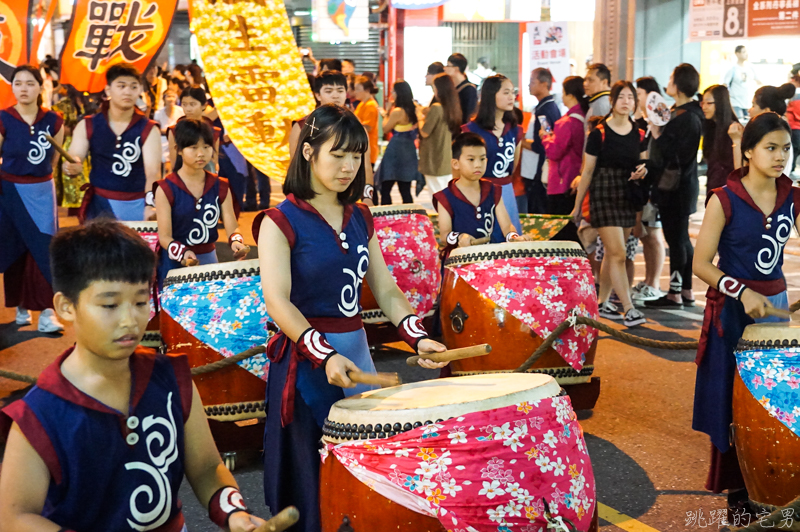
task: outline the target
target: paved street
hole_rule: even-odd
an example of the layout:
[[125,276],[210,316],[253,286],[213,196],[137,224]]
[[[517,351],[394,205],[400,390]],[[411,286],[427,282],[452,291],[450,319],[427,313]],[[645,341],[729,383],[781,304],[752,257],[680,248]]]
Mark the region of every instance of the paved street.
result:
[[[707,523],[711,513],[724,507],[724,497],[707,493],[703,488],[708,466],[709,444],[707,437],[690,429],[695,376],[694,352],[646,349],[630,346],[608,337],[599,341],[595,375],[602,378],[600,397],[594,410],[578,412],[593,463],[597,485],[602,531],[626,530],[638,532],[699,529],[697,525],[686,526],[687,512],[702,511]],[[54,337],[37,333],[34,327],[19,327],[13,324],[13,309],[0,309],[0,368],[35,375],[74,341],[70,333]],[[695,279],[697,307],[668,311],[646,310],[648,324],[631,331],[647,338],[675,341],[695,340],[699,337],[706,286]],[[258,511],[264,512],[259,457],[254,455],[248,463],[247,456],[241,459],[235,473],[249,502]],[[437,376],[435,371],[407,368],[404,361],[408,353],[383,351],[375,357],[379,371],[399,371],[405,382]],[[790,288],[789,301],[800,299],[800,239],[794,234],[787,246],[784,271]],[[191,495],[188,484],[184,483],[183,500],[189,531],[217,530]],[[0,378],[0,401],[22,388],[20,384]],[[251,242],[250,225],[253,213],[243,213],[241,223],[246,239]],[[636,262],[637,281],[643,277],[644,263],[640,253]],[[691,230],[695,236],[699,229],[700,215],[695,215]],[[662,289],[667,287],[669,271],[665,268],[662,278]],[[75,224],[74,219],[64,217],[61,226]],[[420,197],[420,203],[428,203],[429,197]],[[622,330],[621,324],[608,322]]]

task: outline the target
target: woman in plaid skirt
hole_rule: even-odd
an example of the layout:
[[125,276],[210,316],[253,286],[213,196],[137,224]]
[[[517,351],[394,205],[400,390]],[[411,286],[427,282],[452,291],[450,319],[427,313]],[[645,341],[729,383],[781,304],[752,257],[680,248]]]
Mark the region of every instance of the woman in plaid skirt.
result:
[[[580,223],[581,211],[580,207],[586,193],[590,193],[589,200],[591,225],[597,229],[606,252],[601,268],[598,299],[600,303],[599,315],[609,319],[622,320],[626,326],[631,327],[645,323],[644,315],[634,307],[630,297],[629,284],[625,267],[626,252],[625,243],[637,220],[637,212],[642,209],[636,198],[635,181],[642,179],[647,173],[646,167],[640,160],[646,157],[646,148],[643,144],[643,133],[630,117],[637,106],[637,92],[629,81],[619,81],[612,87],[610,95],[612,111],[588,136],[585,152],[583,171],[576,199],[576,207],[572,214],[576,224]],[[613,287],[623,306],[623,314],[608,300]]]

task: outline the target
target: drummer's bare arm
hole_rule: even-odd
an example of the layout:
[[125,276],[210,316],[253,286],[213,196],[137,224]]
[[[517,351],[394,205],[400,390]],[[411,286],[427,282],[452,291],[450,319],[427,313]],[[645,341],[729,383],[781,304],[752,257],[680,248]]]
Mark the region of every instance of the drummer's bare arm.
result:
[[219,172],[219,157],[220,141],[218,138],[214,143],[214,149],[213,160],[214,166],[218,174]]
[[[394,280],[385,263],[377,236],[373,236],[369,243],[370,263],[366,275],[367,282],[380,308],[394,325],[398,326],[403,319],[415,312],[407,299]],[[445,351],[446,347],[438,342],[428,339],[423,339],[417,346],[420,355]],[[418,361],[420,366],[430,369],[436,369],[444,366],[448,363],[437,363],[422,358]]]
[[76,126],[73,132],[73,136],[71,142],[68,152],[81,161],[77,163],[70,163],[65,159],[62,164],[63,173],[69,176],[73,176],[80,175],[83,170],[83,161],[87,155],[89,147],[89,143],[86,134],[86,120],[81,120]]
[[56,532],[62,530],[60,526],[43,517],[42,513],[51,479],[49,471],[43,460],[26,438],[15,422],[9,433],[4,456],[2,473],[0,480],[0,529],[11,531],[29,531]]
[[[697,240],[693,261],[693,273],[710,286],[715,287],[728,295],[733,295],[726,288],[739,292],[738,282],[729,277],[712,263],[717,253],[720,237],[726,223],[725,215],[720,200],[713,194],[706,207],[702,225]],[[759,318],[766,316],[765,309],[773,306],[766,297],[748,288],[744,288],[737,297],[743,304],[745,312],[752,317]],[[720,286],[724,276],[729,281]]]
[[[222,219],[226,233],[229,237],[230,245],[235,259],[240,260],[244,259],[247,254],[247,247],[244,243],[241,236],[233,205],[233,199],[232,195],[229,191],[222,205]],[[232,234],[236,235],[231,239]]]
[[[58,151],[54,150],[54,153],[52,163],[52,167],[54,175],[57,172],[58,166],[61,156]],[[64,126],[59,131],[54,138],[57,144],[63,145],[64,135]],[[0,147],[2,144],[2,137],[0,137]]]
[[294,123],[290,133],[289,140],[290,158],[293,157],[296,151],[298,142],[300,136],[301,130],[299,123]]
[[[158,237],[160,246],[164,249],[171,250],[170,245],[173,241],[171,210],[171,206],[168,199],[162,189],[158,187],[155,193],[155,207],[158,223]],[[190,250],[185,250],[180,260],[182,266],[193,265],[197,260],[196,254]]]
[[[192,404],[189,417],[184,426],[185,441],[184,445],[185,457],[184,464],[186,477],[198,500],[207,508],[211,505],[214,497],[219,497],[218,491],[229,486],[238,490],[237,482],[231,473],[221,461],[219,452],[213,439],[197,388],[192,383]],[[230,531],[252,531],[265,521],[244,511],[229,513],[228,522]]]
[[452,230],[452,220],[448,211],[439,203],[437,206],[439,232],[440,244],[443,246],[448,246],[447,237]]
[[[369,157],[369,152],[368,150],[364,157],[362,157],[363,164],[365,165],[366,185],[374,186],[374,175]],[[362,202],[369,206],[374,206],[374,187],[373,190],[373,199],[363,198]]]
[[572,213],[572,217],[576,224],[580,221],[582,205],[585,196],[590,186],[595,168],[597,157],[589,154],[585,153],[582,173],[580,179],[576,195],[575,206]]
[[167,133],[168,147],[168,155],[170,166],[173,170],[176,166],[177,156],[177,147],[175,143],[174,134],[174,129],[170,129]]
[[[294,342],[299,342],[300,338],[311,326],[309,322],[290,300],[292,282],[291,273],[291,249],[285,235],[269,217],[265,216],[262,222],[258,239],[258,249],[270,251],[259,254],[259,263],[261,272],[271,272],[270,275],[262,275],[262,288],[265,304],[270,316],[286,336]],[[355,386],[346,375],[348,371],[358,370],[357,366],[340,354],[335,354],[329,358],[325,364],[325,370],[329,383],[342,387],[351,387]]]
[[161,140],[160,133],[157,127],[151,129],[142,149],[142,154],[146,178],[145,192],[152,190],[155,182],[161,178]]
[[514,228],[504,202],[502,198],[501,198],[496,210],[496,216],[502,232],[508,242],[530,241],[531,240],[530,236],[517,234]]

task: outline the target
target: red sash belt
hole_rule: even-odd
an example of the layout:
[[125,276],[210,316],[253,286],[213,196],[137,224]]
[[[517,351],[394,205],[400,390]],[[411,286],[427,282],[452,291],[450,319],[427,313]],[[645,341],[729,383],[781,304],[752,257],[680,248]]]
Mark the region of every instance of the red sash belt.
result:
[[493,184],[500,185],[504,185],[512,183],[512,176],[507,176],[509,177],[487,177]]
[[52,173],[42,177],[32,176],[21,176],[15,175],[0,171],[0,179],[10,182],[14,183],[25,184],[32,184],[45,182],[53,179]]
[[[281,421],[283,428],[291,423],[293,419],[298,363],[302,355],[296,348],[294,343],[281,330],[268,341],[266,354],[271,363],[276,363],[280,361],[286,356],[290,357],[287,375],[282,395],[281,416]],[[350,318],[308,318],[310,325],[321,332],[339,333],[352,332],[364,327],[361,318],[359,314]],[[306,359],[317,367],[319,366],[319,360]]]
[[[723,334],[723,327],[721,321],[721,315],[725,302],[726,295],[722,293],[715,288],[709,286],[706,296],[706,306],[700,338],[695,363],[699,365],[706,353],[708,338],[712,325],[716,332],[720,338]],[[786,290],[786,282],[784,278],[768,281],[762,281],[741,279],[737,279],[748,288],[765,296],[774,296]]]
[[86,219],[86,214],[93,198],[95,194],[103,198],[120,201],[131,201],[145,198],[145,191],[129,192],[115,191],[96,187],[87,182],[79,190],[84,191],[84,195],[78,214],[79,223],[84,223]]

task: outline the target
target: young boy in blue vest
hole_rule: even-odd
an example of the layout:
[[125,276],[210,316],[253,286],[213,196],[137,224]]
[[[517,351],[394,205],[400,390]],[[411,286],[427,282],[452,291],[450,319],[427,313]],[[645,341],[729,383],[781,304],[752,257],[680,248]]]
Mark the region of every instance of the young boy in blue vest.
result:
[[208,507],[210,519],[219,526],[235,531],[252,531],[264,521],[249,514],[231,472],[222,464],[185,356],[159,355],[138,346],[149,320],[149,297],[156,258],[146,243],[131,229],[110,221],[99,221],[58,233],[52,241],[51,254],[55,308],[61,320],[73,324],[76,343],[42,372],[32,391],[0,412],[0,437],[7,440],[0,483],[0,523],[8,530],[103,532],[139,530],[178,532],[186,530],[177,492],[185,474],[200,502]]
[[80,162],[74,163],[64,160],[63,170],[66,175],[79,175],[83,170],[82,161],[89,155],[91,159],[91,169],[88,186],[80,210],[79,219],[84,220],[104,216],[126,221],[136,221],[151,219],[155,216],[155,205],[152,190],[153,183],[161,177],[161,145],[159,124],[149,119],[134,106],[142,90],[139,73],[134,66],[126,64],[115,64],[106,71],[107,85],[104,92],[109,99],[103,103],[98,113],[85,118],[75,127],[69,153]]
[[434,194],[433,203],[438,212],[438,222],[441,236],[445,243],[444,257],[448,255],[453,248],[479,244],[526,241],[531,239],[519,235],[514,229],[503,201],[501,187],[482,177],[485,172],[487,163],[486,146],[481,136],[470,132],[458,134],[452,145],[452,160],[453,178],[445,189]]

